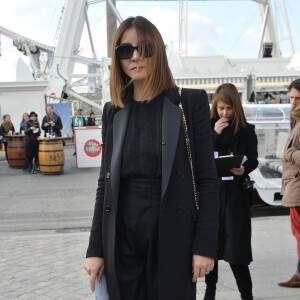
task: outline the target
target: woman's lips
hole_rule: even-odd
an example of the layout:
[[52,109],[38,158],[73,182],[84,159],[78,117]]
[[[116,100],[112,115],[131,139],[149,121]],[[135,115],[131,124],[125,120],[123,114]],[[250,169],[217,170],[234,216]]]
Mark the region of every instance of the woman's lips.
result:
[[143,67],[135,67],[130,70],[135,71],[137,71],[145,68]]

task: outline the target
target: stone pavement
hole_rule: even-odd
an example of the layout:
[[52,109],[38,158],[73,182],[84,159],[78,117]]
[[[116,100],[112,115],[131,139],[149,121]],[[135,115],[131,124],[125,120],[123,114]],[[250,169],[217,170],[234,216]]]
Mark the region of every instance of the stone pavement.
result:
[[[73,230],[65,230],[29,232],[0,233],[0,299],[73,299],[93,299],[93,295],[90,291],[88,276],[82,266],[88,241],[89,231],[75,229]],[[254,294],[259,300],[275,299],[280,300],[300,300],[300,289],[291,289],[278,287],[277,282],[288,279],[293,273],[297,262],[296,251],[296,244],[290,232],[288,216],[277,216],[275,217],[265,217],[253,219],[253,243],[254,261],[251,265],[251,271],[253,280]],[[217,300],[231,300],[240,299],[234,279],[228,264],[221,261],[217,294]],[[204,280],[200,279],[198,283],[197,300],[202,300],[205,287]]]
[[[94,299],[89,286],[89,278],[82,266],[89,237],[89,228],[91,224],[95,193],[99,170],[95,168],[77,169],[75,165],[75,159],[72,155],[74,151],[74,145],[64,147],[66,157],[64,175],[59,176],[25,175],[19,170],[9,169],[7,163],[4,159],[4,152],[0,152],[0,300],[15,299],[87,300]],[[250,266],[253,282],[253,290],[257,300],[300,300],[300,289],[293,289],[278,287],[276,283],[289,279],[295,270],[297,261],[295,240],[291,233],[289,216],[272,216],[266,217],[253,218],[253,236],[252,240],[254,261]],[[236,300],[241,299],[228,263],[220,262],[219,282],[217,290],[217,300]],[[205,288],[204,280],[200,279],[197,286],[197,300],[202,300]]]

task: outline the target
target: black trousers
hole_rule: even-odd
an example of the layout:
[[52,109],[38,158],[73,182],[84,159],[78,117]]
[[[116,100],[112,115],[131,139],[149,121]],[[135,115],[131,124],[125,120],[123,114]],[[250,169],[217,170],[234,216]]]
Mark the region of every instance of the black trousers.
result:
[[[230,262],[230,266],[234,275],[239,290],[241,294],[241,299],[248,300],[253,299],[252,290],[252,281],[248,265],[243,265],[231,264]],[[207,285],[206,292],[206,294],[210,295],[214,295],[216,290],[216,285],[218,281],[218,261],[215,261],[215,266],[213,270],[209,274],[205,276],[205,281]]]
[[6,142],[2,144],[4,144],[5,152],[5,154],[7,162],[8,162],[8,158],[7,153],[8,143]]
[[119,284],[121,296],[121,300],[158,300],[158,232],[161,190],[161,185],[160,180],[139,179],[137,180],[122,180],[121,183],[117,221],[116,244],[116,268]]

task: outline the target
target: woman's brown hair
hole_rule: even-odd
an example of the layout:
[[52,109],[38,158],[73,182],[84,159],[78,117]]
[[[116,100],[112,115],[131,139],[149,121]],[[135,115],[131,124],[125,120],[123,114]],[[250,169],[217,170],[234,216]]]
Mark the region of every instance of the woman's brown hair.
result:
[[239,94],[237,89],[234,84],[229,83],[225,83],[225,84],[220,85],[215,92],[213,99],[211,110],[211,118],[217,119],[218,121],[219,117],[217,110],[217,106],[219,101],[221,101],[227,104],[228,105],[232,106],[233,112],[232,124],[236,123],[235,124],[234,134],[238,133],[239,127],[246,127],[246,118],[244,112]]
[[[115,34],[112,49],[112,60],[110,72],[110,88],[111,100],[114,105],[118,107],[123,107],[124,105],[122,99],[126,96],[133,85],[132,79],[125,74],[122,68],[120,61],[116,55],[115,48],[119,45],[125,31],[131,28],[135,28],[137,32],[139,42],[146,40],[152,43],[153,53],[152,59],[153,63],[153,70],[146,80],[144,88],[144,95],[149,101],[165,90],[176,86],[168,64],[164,42],[157,28],[149,21],[145,18],[140,16],[136,17],[131,17],[123,21],[118,28]],[[142,48],[144,43],[139,43],[141,46],[140,52],[142,57],[146,49]]]

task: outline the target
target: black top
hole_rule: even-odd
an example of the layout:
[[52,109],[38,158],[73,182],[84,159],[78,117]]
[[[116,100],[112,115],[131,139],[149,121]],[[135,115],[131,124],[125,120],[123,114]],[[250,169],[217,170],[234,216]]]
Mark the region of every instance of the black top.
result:
[[[232,153],[234,154],[232,155],[237,155],[236,146],[235,148],[236,142],[236,135],[234,134],[235,124],[234,122],[233,125],[230,119],[229,124],[229,126],[225,127],[220,134],[217,139],[213,140],[214,147],[214,151],[218,151],[218,155],[221,156],[228,155]],[[215,120],[213,120],[212,123],[212,130],[214,130]]]
[[[49,116],[47,113],[46,117],[45,115],[42,121],[42,128],[45,132],[44,136],[46,137],[46,133],[50,133],[51,129],[49,128],[51,127],[53,131],[54,131],[56,136],[60,137],[61,135],[61,131],[63,127],[62,122],[60,117],[54,113],[52,116]],[[50,123],[48,122],[52,121],[56,124],[52,127],[53,126],[49,126],[45,127],[44,124],[46,123]]]
[[235,180],[243,182],[250,172],[257,168],[258,163],[257,156],[258,158],[257,144],[258,146],[257,137],[255,131],[255,126],[246,122],[246,128],[239,127],[239,131],[235,134],[234,133],[235,124],[224,128],[220,136],[214,129],[215,124],[219,119],[211,119],[211,124],[213,144],[214,150],[219,152],[219,156],[224,155],[228,155],[231,151],[235,155],[246,155],[248,160],[243,164],[245,171],[242,176],[234,176]]
[[95,120],[94,120],[90,117],[88,117],[87,120],[87,126],[96,126]]
[[122,166],[121,177],[122,179],[135,178],[144,178],[148,179],[159,178],[161,177],[161,145],[162,111],[164,94],[162,93],[148,103],[144,100],[143,102],[132,100],[132,105],[129,118],[127,131],[124,142],[122,157]]

